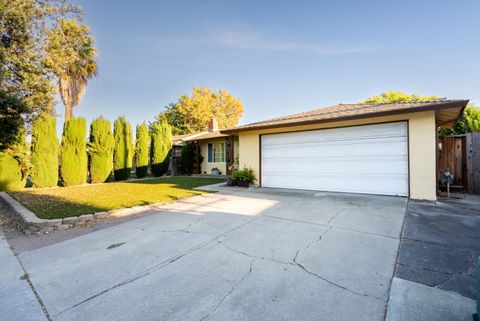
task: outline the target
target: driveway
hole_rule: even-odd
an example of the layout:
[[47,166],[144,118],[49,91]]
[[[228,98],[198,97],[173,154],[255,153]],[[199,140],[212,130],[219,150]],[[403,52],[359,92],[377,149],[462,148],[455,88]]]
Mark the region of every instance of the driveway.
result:
[[406,198],[259,189],[248,191],[231,191],[195,197],[168,205],[117,225],[99,229],[87,234],[38,248],[13,245],[34,289],[50,320],[274,320],[384,320],[407,202]]

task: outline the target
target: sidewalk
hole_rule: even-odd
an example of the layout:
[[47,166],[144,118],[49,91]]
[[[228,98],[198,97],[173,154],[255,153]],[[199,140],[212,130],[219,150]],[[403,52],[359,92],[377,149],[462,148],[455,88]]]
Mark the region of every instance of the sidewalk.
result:
[[43,311],[33,292],[22,268],[16,257],[11,250],[7,241],[0,231],[0,259],[1,265],[0,282],[1,286],[0,295],[0,319],[11,321],[46,321],[47,319]]

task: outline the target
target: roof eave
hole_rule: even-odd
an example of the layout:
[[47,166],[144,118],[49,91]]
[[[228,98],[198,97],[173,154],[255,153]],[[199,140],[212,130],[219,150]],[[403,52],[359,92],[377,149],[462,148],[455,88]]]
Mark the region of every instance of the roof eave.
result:
[[239,128],[235,128],[220,130],[221,133],[229,135],[240,132],[261,130],[285,127],[292,127],[304,125],[316,124],[332,122],[353,120],[377,117],[411,113],[430,111],[446,109],[458,107],[462,107],[462,111],[459,115],[460,118],[465,108],[469,101],[470,100],[459,100],[456,101],[427,106],[408,109],[394,110],[375,112],[366,114],[345,116],[327,119],[311,120],[301,121],[289,123],[268,125],[263,125],[251,127]]

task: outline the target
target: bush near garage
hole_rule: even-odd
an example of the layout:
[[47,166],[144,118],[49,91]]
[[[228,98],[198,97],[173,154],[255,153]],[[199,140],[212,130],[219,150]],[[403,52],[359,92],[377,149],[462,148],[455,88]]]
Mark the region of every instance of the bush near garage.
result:
[[234,180],[230,183],[233,185],[241,186],[245,186],[247,187],[256,180],[256,176],[254,170],[251,168],[244,167],[243,169],[234,169],[232,173],[232,180]]

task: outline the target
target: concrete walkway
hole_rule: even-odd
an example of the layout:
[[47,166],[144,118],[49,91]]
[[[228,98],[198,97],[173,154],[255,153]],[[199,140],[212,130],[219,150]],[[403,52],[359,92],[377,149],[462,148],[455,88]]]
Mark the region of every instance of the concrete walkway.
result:
[[1,232],[0,232],[0,320],[40,321],[47,320],[37,298],[31,288],[28,277],[16,257],[10,249],[9,245]]

